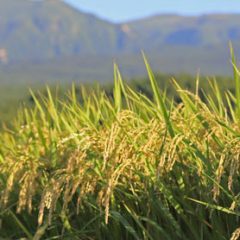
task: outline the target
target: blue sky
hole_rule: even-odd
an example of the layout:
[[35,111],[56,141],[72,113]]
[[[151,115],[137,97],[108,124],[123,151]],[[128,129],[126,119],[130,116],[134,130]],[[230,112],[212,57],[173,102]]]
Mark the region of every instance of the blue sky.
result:
[[240,0],[64,0],[73,5],[86,12],[94,13],[102,18],[116,22],[119,22],[128,20],[135,19],[147,16],[160,13],[176,13],[184,15],[197,15],[207,13],[240,13]]

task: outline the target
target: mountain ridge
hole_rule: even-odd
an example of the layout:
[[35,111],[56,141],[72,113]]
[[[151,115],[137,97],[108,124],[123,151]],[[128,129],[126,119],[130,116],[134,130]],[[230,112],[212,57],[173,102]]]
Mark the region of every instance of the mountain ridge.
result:
[[[89,72],[96,63],[101,65],[104,72],[110,69],[105,67],[104,61],[110,61],[115,58],[128,69],[125,73],[130,76],[132,72],[137,73],[142,71],[131,70],[132,64],[136,63],[136,68],[140,68],[139,56],[142,49],[159,64],[154,63],[154,68],[164,71],[194,71],[197,65],[192,63],[199,61],[199,67],[210,59],[219,63],[219,69],[225,69],[229,73],[229,68],[224,67],[229,56],[228,51],[228,43],[230,39],[239,50],[240,28],[240,14],[206,14],[199,16],[184,16],[176,14],[160,14],[136,20],[119,23],[112,23],[91,14],[80,11],[63,1],[55,0],[36,1],[16,0],[2,0],[0,11],[0,62],[4,65],[9,65],[26,62],[29,67],[35,63],[43,64],[47,62],[55,61],[64,65],[68,65],[67,61],[78,61],[82,63],[82,59],[88,59],[89,64],[82,66],[82,71]],[[215,72],[217,68],[209,63],[208,69],[203,68],[203,72],[210,73]],[[65,58],[66,64],[63,64]]]

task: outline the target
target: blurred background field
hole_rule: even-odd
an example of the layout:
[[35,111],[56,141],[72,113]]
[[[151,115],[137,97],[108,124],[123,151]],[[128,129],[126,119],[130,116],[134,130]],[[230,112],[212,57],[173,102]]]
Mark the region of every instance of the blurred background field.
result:
[[[25,82],[21,83],[21,79],[19,81],[12,84],[6,83],[1,85],[0,92],[0,122],[8,125],[17,115],[18,110],[21,111],[24,106],[31,107],[35,106],[31,95],[30,90],[36,93],[46,94],[46,86],[40,82],[32,84],[30,81],[27,86]],[[213,93],[209,86],[209,82],[217,81],[221,92],[228,91],[234,92],[234,81],[233,77],[211,76],[202,76],[186,74],[156,74],[156,79],[160,88],[166,92],[167,96],[171,98],[176,95],[173,85],[172,80],[176,79],[183,88],[191,91],[195,91],[195,84],[198,77],[200,78],[200,95],[203,91],[206,93],[212,95]],[[71,82],[65,81],[45,82],[60,98],[65,98],[68,91],[72,86],[72,84],[75,84],[77,90],[84,86],[89,89],[96,89],[99,87],[107,92],[109,96],[113,96],[113,84],[111,80],[100,82],[95,81],[87,82]],[[135,90],[142,93],[151,98],[152,98],[152,92],[148,77],[137,77],[135,78],[126,78],[125,82]]]

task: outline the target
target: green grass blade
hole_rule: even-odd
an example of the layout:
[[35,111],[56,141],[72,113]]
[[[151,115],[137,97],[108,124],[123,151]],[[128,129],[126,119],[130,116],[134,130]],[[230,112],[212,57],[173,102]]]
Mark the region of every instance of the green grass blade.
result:
[[170,120],[169,114],[168,114],[166,105],[163,100],[162,96],[161,96],[159,88],[156,81],[155,77],[151,68],[144,53],[142,53],[144,61],[147,71],[152,88],[155,101],[156,101],[158,109],[161,111],[165,121],[167,127],[170,135],[172,137],[174,137],[175,134]]
[[235,82],[235,88],[236,104],[236,109],[237,117],[240,118],[240,75],[237,67],[237,63],[236,58],[234,52],[233,45],[232,47],[231,41],[229,45],[230,47],[231,60],[232,62],[233,70]]

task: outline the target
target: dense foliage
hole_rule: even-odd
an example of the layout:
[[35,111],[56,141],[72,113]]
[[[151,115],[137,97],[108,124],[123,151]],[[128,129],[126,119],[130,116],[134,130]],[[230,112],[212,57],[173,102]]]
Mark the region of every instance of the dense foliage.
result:
[[5,129],[0,135],[0,172],[1,208],[0,213],[1,223],[0,238],[15,239],[21,238],[36,239],[171,239],[236,239],[240,236],[239,223],[239,187],[240,87],[240,74],[235,66],[234,73],[236,88],[235,94],[229,92],[221,93],[215,81],[211,86],[215,95],[205,95],[205,103],[199,96],[199,83],[197,79],[194,93],[184,89],[174,80],[174,86],[179,98],[178,104],[160,91],[154,76],[146,60],[152,93],[150,98],[132,89],[123,83],[117,67],[115,67],[115,84],[112,97],[106,95],[105,91],[95,90],[90,94],[81,88],[81,102],[78,101],[74,87],[65,101],[53,98],[51,92],[47,89],[47,96],[32,95],[35,105],[34,109],[25,108],[10,129]]

